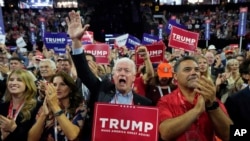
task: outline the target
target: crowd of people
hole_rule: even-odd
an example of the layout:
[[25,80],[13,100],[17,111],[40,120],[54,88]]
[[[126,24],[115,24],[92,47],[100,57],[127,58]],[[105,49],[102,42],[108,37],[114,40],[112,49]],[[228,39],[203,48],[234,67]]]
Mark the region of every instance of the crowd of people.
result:
[[[210,34],[212,39],[237,39],[238,26],[239,14],[239,9],[226,9],[222,7],[216,7],[215,10],[211,9],[193,9],[189,11],[181,12],[163,10],[162,14],[162,18],[154,18],[153,12],[149,6],[143,5],[140,10],[141,16],[138,20],[143,22],[142,24],[144,27],[144,32],[150,32],[151,28],[155,30],[155,34],[158,34],[157,29],[159,24],[163,24],[167,29],[168,21],[175,15],[177,23],[181,24],[186,27],[187,30],[194,31],[200,33],[200,39],[205,39],[204,35],[205,29],[205,22],[207,19],[211,20],[210,27]],[[16,39],[21,36],[28,42],[30,42],[30,28],[34,27],[35,31],[36,41],[42,41],[40,33],[40,23],[39,19],[42,17],[46,17],[45,29],[49,32],[64,32],[68,29],[65,23],[65,18],[67,15],[67,11],[58,11],[56,12],[49,8],[45,9],[21,10],[23,9],[14,10],[14,12],[8,11],[3,11],[3,19],[6,31],[7,38],[6,39],[7,43],[14,45]],[[93,8],[92,10],[81,12],[81,18],[83,22],[89,23],[90,17],[94,16]],[[246,33],[248,34],[244,37],[248,38],[249,28],[247,23]],[[164,29],[163,35],[167,36],[170,33],[166,33]],[[246,22],[249,23],[249,15]],[[102,32],[103,31],[99,31],[98,34]],[[117,34],[122,34],[120,33],[114,33]]]
[[[66,54],[62,55],[55,54],[54,50],[49,50],[44,46],[40,54],[34,51],[22,52],[19,47],[14,51],[9,51],[5,44],[0,44],[0,94],[1,100],[0,116],[1,140],[8,141],[20,140],[27,141],[48,141],[52,140],[59,141],[73,140],[90,141],[94,111],[94,104],[98,102],[155,107],[159,109],[159,140],[171,140],[186,141],[195,140],[204,141],[221,140],[230,141],[230,126],[245,127],[250,127],[250,119],[248,115],[250,107],[249,103],[250,65],[250,50],[241,55],[238,48],[226,47],[219,52],[213,44],[206,49],[197,48],[197,51],[187,54],[182,49],[174,49],[170,52],[165,52],[164,60],[157,64],[152,64],[148,50],[145,46],[139,46],[135,52],[130,51],[124,46],[122,55],[117,48],[111,50],[109,65],[98,64],[94,55],[85,53],[82,46],[81,38],[90,25],[83,24],[80,13],[73,11],[66,13],[51,13],[42,11],[38,13],[31,11],[27,13],[16,11],[12,13],[5,13],[4,18],[6,29],[6,43],[14,41],[18,36],[23,36],[25,40],[29,40],[29,28],[32,26],[36,28],[39,35],[39,15],[47,14],[47,30],[58,32],[66,31],[72,41],[72,47],[66,46]],[[235,23],[229,17],[237,18],[235,13],[229,12],[223,16],[216,12],[208,12],[203,15],[186,13],[180,20],[187,16],[192,15],[185,23],[190,24],[196,24],[198,19],[202,19],[206,17],[215,15],[214,20],[214,29],[228,28],[221,23]],[[141,66],[135,65],[135,53],[139,52],[144,62]]]

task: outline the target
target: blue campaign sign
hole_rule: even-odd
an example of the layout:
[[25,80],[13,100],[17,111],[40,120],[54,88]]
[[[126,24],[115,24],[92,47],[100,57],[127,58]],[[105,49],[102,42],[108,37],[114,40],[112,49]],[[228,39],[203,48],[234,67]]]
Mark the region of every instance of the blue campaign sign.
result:
[[38,19],[40,20],[40,33],[42,38],[44,38],[45,30],[46,32],[45,22],[45,18],[41,17],[43,18]]
[[0,7],[0,35],[3,34],[5,34],[4,22],[3,19],[2,11],[2,7]]
[[34,30],[36,30],[34,28],[30,28],[30,40],[32,44],[32,45],[36,44],[36,39]]
[[239,20],[238,29],[238,36],[245,36],[246,32],[246,28],[247,14],[248,8],[246,7],[242,8],[240,8]]
[[170,34],[171,32],[172,26],[174,26],[178,27],[182,29],[186,29],[188,28],[184,25],[180,24],[176,22],[176,19],[171,19],[168,21],[168,25],[166,26],[166,30],[165,28],[167,34]]
[[131,50],[135,50],[135,47],[141,44],[141,41],[137,38],[131,35],[129,35],[127,39],[127,40],[126,44],[125,44],[127,48]]
[[206,20],[205,23],[205,40],[210,40],[210,20]]
[[144,45],[151,44],[159,41],[159,37],[157,36],[156,36],[149,34],[145,33],[143,34],[142,43]]
[[67,34],[65,33],[45,33],[44,40],[45,46],[49,49],[55,49],[53,50],[57,53],[65,53],[66,50],[65,50],[67,42]]

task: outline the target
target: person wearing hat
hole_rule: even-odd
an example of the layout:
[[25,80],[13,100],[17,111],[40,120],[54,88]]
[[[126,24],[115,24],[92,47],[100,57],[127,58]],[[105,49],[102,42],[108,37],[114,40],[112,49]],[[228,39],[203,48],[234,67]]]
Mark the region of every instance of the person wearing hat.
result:
[[208,51],[212,52],[215,56],[217,52],[216,49],[215,45],[209,45],[208,47]]
[[150,80],[149,84],[146,89],[146,97],[152,100],[153,104],[156,105],[159,99],[163,96],[170,93],[174,90],[176,89],[176,85],[175,85],[172,83],[173,73],[171,64],[170,64],[166,62],[162,62],[158,65],[156,74],[154,78]]
[[234,51],[230,49],[226,49],[228,50],[225,50],[225,56],[227,60],[232,59],[234,56]]

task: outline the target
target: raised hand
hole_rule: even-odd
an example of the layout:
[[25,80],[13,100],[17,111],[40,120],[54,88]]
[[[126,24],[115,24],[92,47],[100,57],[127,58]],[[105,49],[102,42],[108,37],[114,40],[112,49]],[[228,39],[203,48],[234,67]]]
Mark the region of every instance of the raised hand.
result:
[[46,95],[46,99],[49,109],[50,109],[54,112],[57,110],[55,109],[59,107],[59,101],[58,101],[56,89],[52,83],[48,83],[46,86],[46,92],[45,90]]
[[7,74],[9,71],[9,67],[8,66],[4,66],[2,63],[0,66],[0,72],[3,74]]
[[43,108],[43,114],[47,116],[50,112],[50,110],[47,104],[47,97],[45,97],[45,100],[44,100],[42,108]]
[[204,97],[201,95],[199,95],[197,99],[197,102],[195,106],[194,105],[194,109],[196,109],[199,114],[199,115],[203,113],[205,110],[205,104]]
[[136,51],[140,56],[143,60],[145,60],[149,58],[149,54],[146,47],[145,46],[142,46],[138,47],[138,49]]
[[70,11],[72,12],[69,12],[69,17],[66,17],[66,21],[68,28],[68,33],[71,39],[73,40],[77,39],[81,39],[81,38],[86,30],[87,30],[89,26],[88,24],[83,27],[82,28],[81,18],[79,13],[74,11]]
[[41,80],[37,82],[37,87],[39,91],[38,90],[39,94],[39,98],[41,99],[44,99],[45,95],[45,93],[47,82],[45,80]]
[[197,88],[194,90],[198,93],[203,96],[206,103],[206,107],[207,106],[213,105],[212,104],[216,99],[216,87],[213,83],[212,80],[210,80],[204,76],[200,76],[202,77],[197,81]]

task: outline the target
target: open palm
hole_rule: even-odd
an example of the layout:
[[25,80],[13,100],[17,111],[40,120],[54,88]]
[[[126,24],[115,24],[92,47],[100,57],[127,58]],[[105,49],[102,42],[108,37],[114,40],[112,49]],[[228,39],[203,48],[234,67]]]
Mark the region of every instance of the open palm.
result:
[[66,18],[66,22],[68,27],[68,33],[70,37],[72,40],[75,39],[80,39],[89,26],[90,25],[84,25],[86,26],[82,27],[81,18],[79,14],[80,13],[74,12],[76,11],[72,11],[70,12],[69,13],[69,17]]

